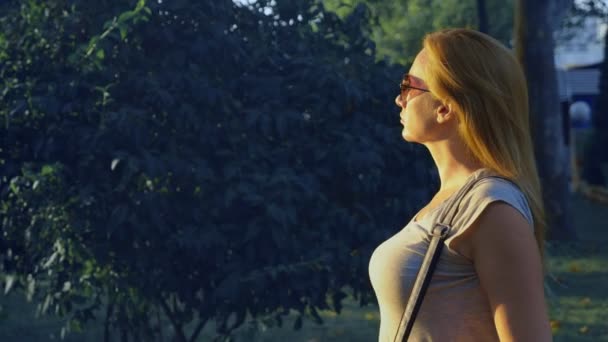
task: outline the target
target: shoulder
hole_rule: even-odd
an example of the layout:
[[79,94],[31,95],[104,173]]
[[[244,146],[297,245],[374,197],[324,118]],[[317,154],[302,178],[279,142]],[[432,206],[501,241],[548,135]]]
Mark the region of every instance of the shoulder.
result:
[[494,237],[498,237],[504,234],[517,234],[522,230],[533,237],[533,217],[525,196],[515,184],[508,180],[494,177],[480,179],[463,198],[458,208],[458,212],[452,223],[453,234],[445,241],[448,247],[469,259],[473,258],[472,254],[476,244],[485,239],[486,234],[490,234]]
[[508,203],[500,201],[496,201],[488,204],[486,208],[482,211],[477,219],[473,224],[471,228],[479,238],[480,242],[484,242],[483,237],[487,236],[498,237],[504,237],[524,234],[528,236],[533,236],[533,228],[531,224],[524,216],[521,212],[512,205]]
[[[470,191],[464,196],[461,204],[461,208],[463,215],[462,219],[470,221],[471,218],[475,219],[479,217],[486,208],[497,202],[504,204],[498,207],[504,207],[503,211],[507,211],[514,215],[520,215],[529,222],[532,227],[533,223],[532,214],[525,195],[515,183],[506,179],[498,177],[487,177],[477,181]],[[474,217],[467,217],[466,213]],[[507,207],[511,207],[510,211]]]
[[475,185],[472,188],[468,193],[468,195],[473,195],[471,194],[490,196],[499,194],[504,193],[516,193],[521,194],[520,189],[513,182],[503,178],[499,177],[486,177],[476,181]]

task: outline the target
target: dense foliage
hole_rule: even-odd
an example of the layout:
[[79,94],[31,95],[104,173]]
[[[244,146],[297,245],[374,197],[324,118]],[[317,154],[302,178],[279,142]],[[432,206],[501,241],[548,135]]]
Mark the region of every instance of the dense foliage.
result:
[[[387,57],[393,61],[408,64],[412,62],[421,45],[421,40],[426,33],[449,27],[461,27],[478,28],[479,21],[477,7],[479,1],[473,0],[419,0],[397,1],[365,0],[325,0],[327,7],[342,16],[350,15],[358,3],[365,3],[370,7],[372,14],[370,21],[371,37],[378,46],[378,57]],[[483,0],[487,11],[491,16],[488,27],[488,33],[508,46],[511,46],[513,22],[513,0]]]
[[[367,273],[369,256],[377,243],[399,228],[432,189],[424,185],[437,179],[428,172],[431,162],[423,148],[403,143],[394,98],[403,68],[375,62],[375,48],[366,31],[370,11],[361,5],[343,20],[316,1],[260,1],[246,7],[229,1],[118,1],[50,0],[42,2],[14,0],[0,4],[0,73],[2,84],[0,107],[0,214],[1,220],[0,269],[5,290],[24,289],[41,310],[69,317],[68,328],[77,328],[92,318],[105,322],[107,339],[117,330],[123,340],[151,340],[159,336],[161,316],[171,321],[178,341],[194,340],[208,320],[217,322],[218,336],[226,336],[248,317],[280,320],[291,308],[320,320],[318,309],[338,310],[348,287],[364,305],[371,296]],[[188,337],[186,324],[198,325]]]

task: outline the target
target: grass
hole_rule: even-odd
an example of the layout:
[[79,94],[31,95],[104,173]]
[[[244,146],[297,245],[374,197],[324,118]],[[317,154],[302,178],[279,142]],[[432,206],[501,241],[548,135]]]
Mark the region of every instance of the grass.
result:
[[608,341],[608,298],[605,294],[605,290],[608,286],[608,250],[602,247],[603,243],[590,241],[569,244],[551,247],[550,270],[560,284],[550,281],[552,294],[549,298],[551,310],[551,317],[556,341]]
[[[608,240],[608,209],[575,194],[572,199],[572,203],[579,241],[573,242],[549,243],[547,247],[550,275],[548,282],[548,300],[555,341],[560,342],[608,341],[608,297],[605,293],[608,288],[608,248],[604,247]],[[257,329],[247,324],[236,331],[235,341],[277,342],[282,341],[298,342],[371,341],[377,340],[379,321],[378,308],[372,305],[361,308],[353,299],[347,299],[340,315],[330,312],[323,312],[324,325],[319,325],[306,319],[301,330],[296,332],[292,328],[295,315],[287,319],[281,328]],[[0,318],[0,342],[33,342],[60,341],[59,332],[62,322],[56,317],[34,318],[35,305],[26,302],[23,297],[14,294],[0,297],[1,312],[8,312],[9,316]],[[81,341],[102,341],[101,323],[86,327],[85,333],[72,333],[67,335],[64,341],[72,342]],[[213,326],[209,326],[203,332],[198,341],[210,341],[212,336]]]
[[88,331],[84,333],[68,333],[62,341],[61,336],[61,328],[63,325],[63,320],[54,316],[35,317],[36,305],[26,301],[23,294],[11,292],[9,295],[0,295],[1,314],[0,325],[0,341],[5,342],[36,342],[59,341],[73,342],[92,341],[103,341],[103,336],[101,333],[102,329],[101,325],[88,327]]

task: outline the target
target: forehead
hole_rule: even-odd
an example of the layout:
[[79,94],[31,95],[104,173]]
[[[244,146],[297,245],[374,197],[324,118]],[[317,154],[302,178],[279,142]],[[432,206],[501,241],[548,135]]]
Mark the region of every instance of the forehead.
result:
[[409,73],[413,79],[424,80],[426,75],[426,66],[428,61],[428,57],[426,52],[423,48],[418,54],[410,68]]

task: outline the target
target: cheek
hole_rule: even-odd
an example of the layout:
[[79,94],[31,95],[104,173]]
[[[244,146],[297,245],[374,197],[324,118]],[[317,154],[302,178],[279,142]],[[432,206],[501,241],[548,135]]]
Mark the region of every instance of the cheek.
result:
[[405,121],[403,124],[402,135],[405,140],[411,142],[417,142],[422,143],[428,141],[433,140],[437,133],[437,125],[432,114],[433,112],[428,108],[424,108],[412,106],[403,111],[403,117]]
[[433,120],[429,113],[426,109],[413,106],[409,107],[402,111],[402,115],[408,127],[414,127],[420,130],[430,129],[433,124]]

